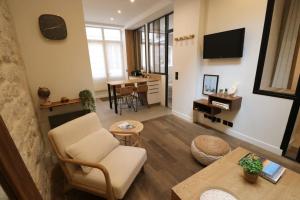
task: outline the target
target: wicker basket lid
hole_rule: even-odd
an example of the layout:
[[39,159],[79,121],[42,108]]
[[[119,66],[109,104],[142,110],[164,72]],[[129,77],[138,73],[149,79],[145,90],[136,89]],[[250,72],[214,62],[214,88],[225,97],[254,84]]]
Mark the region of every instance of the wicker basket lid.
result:
[[229,144],[222,139],[218,137],[207,135],[200,135],[194,139],[195,146],[201,151],[208,155],[217,156],[223,156],[227,154],[230,150],[230,148]]

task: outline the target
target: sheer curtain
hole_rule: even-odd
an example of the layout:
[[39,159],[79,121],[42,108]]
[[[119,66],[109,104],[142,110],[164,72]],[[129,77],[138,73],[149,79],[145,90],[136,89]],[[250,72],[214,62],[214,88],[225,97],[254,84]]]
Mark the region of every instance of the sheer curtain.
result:
[[114,80],[118,79],[123,78],[124,71],[122,66],[122,48],[121,44],[117,43],[109,42],[110,43],[106,43],[107,64],[108,70],[108,79],[110,80]]
[[123,50],[122,39],[121,35],[122,33],[120,29],[97,27],[87,26],[86,29],[88,44],[89,54],[92,73],[95,91],[107,90],[106,82],[113,80],[121,80],[125,78],[125,74],[123,56]]
[[298,0],[291,0],[289,6],[287,18],[285,23],[282,27],[283,29],[283,33],[281,45],[279,50],[279,54],[276,66],[273,80],[272,85],[272,87],[281,88],[287,88],[288,83],[292,65],[297,39],[299,31],[300,17],[300,1]]
[[97,42],[89,41],[88,47],[89,51],[90,61],[92,72],[92,73],[95,91],[107,89],[105,88],[106,78],[106,71],[104,57],[103,44],[99,42]]

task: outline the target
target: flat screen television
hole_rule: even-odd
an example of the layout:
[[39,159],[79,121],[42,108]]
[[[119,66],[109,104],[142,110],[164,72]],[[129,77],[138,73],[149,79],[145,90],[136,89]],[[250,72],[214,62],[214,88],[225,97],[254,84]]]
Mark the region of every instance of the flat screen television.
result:
[[219,58],[238,58],[243,56],[244,37],[245,33],[245,28],[242,28],[238,29],[222,32],[206,35],[204,37],[204,44],[203,57],[204,59]]

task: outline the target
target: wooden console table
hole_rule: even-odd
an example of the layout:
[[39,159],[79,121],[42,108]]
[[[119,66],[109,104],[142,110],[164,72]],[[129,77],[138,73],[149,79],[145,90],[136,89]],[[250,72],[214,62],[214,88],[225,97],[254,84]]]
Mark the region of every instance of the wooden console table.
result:
[[172,200],[199,200],[201,194],[205,191],[212,188],[221,189],[231,193],[240,200],[291,200],[300,199],[300,192],[299,188],[300,182],[300,174],[287,169],[277,184],[273,184],[259,176],[257,184],[251,184],[245,181],[243,177],[243,171],[242,167],[238,165],[238,161],[250,151],[239,147],[221,159],[215,162],[172,188]]
[[52,103],[48,105],[42,105],[41,103],[40,108],[41,109],[49,109],[49,111],[52,111],[54,107],[57,107],[67,105],[76,104],[80,103],[80,99],[78,98],[74,99],[70,99],[69,101],[65,102],[58,101],[54,102],[50,102]]
[[[203,99],[197,100],[193,102],[193,110],[196,111],[205,113],[210,115],[213,116],[222,112],[222,110],[233,111],[233,110],[237,110],[240,108],[242,100],[242,97],[236,96],[235,97],[219,95],[217,94],[213,94],[209,95],[208,100],[207,99]],[[228,109],[226,109],[222,107],[217,105],[213,105],[213,102],[217,102],[219,103],[226,104],[228,107]]]

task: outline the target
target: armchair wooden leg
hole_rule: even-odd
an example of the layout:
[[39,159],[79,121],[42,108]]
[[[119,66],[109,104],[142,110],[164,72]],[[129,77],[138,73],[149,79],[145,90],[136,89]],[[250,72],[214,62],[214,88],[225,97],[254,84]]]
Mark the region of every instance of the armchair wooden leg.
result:
[[107,185],[107,200],[117,200],[115,196],[114,197],[114,193],[111,185]]

